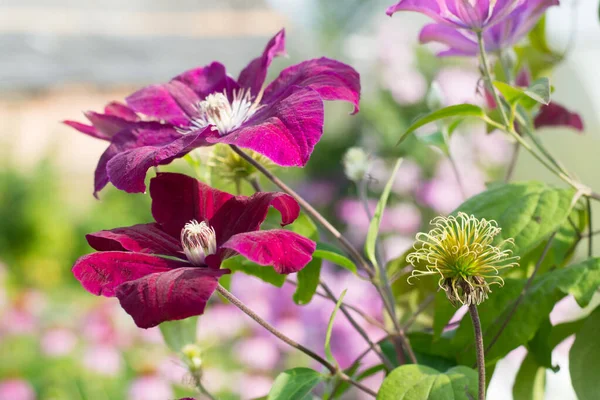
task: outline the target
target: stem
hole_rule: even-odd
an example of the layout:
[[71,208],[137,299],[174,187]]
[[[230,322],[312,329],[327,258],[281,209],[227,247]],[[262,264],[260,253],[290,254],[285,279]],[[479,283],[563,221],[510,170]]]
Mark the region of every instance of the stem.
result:
[[512,178],[517,162],[519,153],[520,145],[519,143],[515,143],[513,148],[513,152],[511,158],[505,177],[505,182],[508,183]]
[[308,214],[317,221],[334,236],[355,260],[358,263],[365,269],[370,276],[374,276],[374,272],[369,264],[355,247],[315,209],[305,200],[298,194],[268,170],[249,156],[235,145],[230,145],[231,149],[252,165],[277,186],[286,193],[293,197]]
[[276,337],[292,347],[302,352],[321,364],[330,371],[331,374],[337,376],[341,379],[353,385],[367,393],[375,397],[376,393],[371,390],[360,383],[353,380],[335,366],[311,350],[293,340],[285,335],[259,316],[225,288],[219,284],[217,287],[217,291],[230,302]]
[[256,192],[261,192],[262,190],[258,178],[255,176],[253,176],[247,179],[250,184]]
[[[348,311],[346,305],[342,304],[340,308],[343,313],[348,320],[357,332],[362,336],[369,346],[379,357],[387,369],[390,371],[394,368],[392,364],[383,353],[381,349],[374,343],[370,339],[368,335],[360,325],[356,322],[352,316]],[[336,303],[338,300],[326,283],[322,282],[320,284],[329,298]]]
[[460,174],[456,163],[453,157],[449,154],[448,153],[448,158],[456,178],[463,200],[467,199],[468,196],[467,196],[465,188]]
[[476,304],[469,304],[469,311],[473,324],[475,337],[476,347],[477,362],[479,381],[478,400],[485,400],[485,387],[486,383],[485,376],[485,364],[484,349],[483,338],[480,321]]
[[593,254],[593,238],[592,217],[592,211],[591,202],[589,198],[586,198],[588,217],[588,230],[589,234],[588,251],[588,257],[592,258]]
[[554,232],[549,238],[545,246],[541,255],[536,264],[533,272],[528,279],[519,296],[516,300],[513,306],[510,310],[506,318],[503,322],[499,330],[487,346],[486,351],[489,352],[492,347],[497,341],[504,330],[515,313],[517,309],[531,285],[542,263],[550,249],[557,232]]
[[211,400],[217,400],[217,398],[208,391],[204,386],[201,381],[201,377],[197,371],[196,372],[192,372],[192,377],[196,386],[201,394],[202,394],[207,397]]

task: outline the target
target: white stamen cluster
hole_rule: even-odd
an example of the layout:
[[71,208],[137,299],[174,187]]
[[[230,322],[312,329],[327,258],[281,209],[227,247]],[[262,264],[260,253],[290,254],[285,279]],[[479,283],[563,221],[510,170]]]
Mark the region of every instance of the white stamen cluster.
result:
[[181,232],[181,241],[184,252],[189,261],[196,266],[205,266],[205,259],[208,255],[215,254],[217,250],[216,237],[214,228],[210,227],[205,221],[199,222],[192,220],[185,225]]
[[221,136],[225,135],[240,127],[246,121],[258,110],[258,101],[254,102],[250,91],[246,89],[241,89],[233,92],[233,100],[230,102],[225,92],[209,94],[204,100],[199,102],[196,106],[197,115],[190,121],[191,125],[190,129],[181,132],[186,133],[207,127],[212,125],[212,129],[218,131]]

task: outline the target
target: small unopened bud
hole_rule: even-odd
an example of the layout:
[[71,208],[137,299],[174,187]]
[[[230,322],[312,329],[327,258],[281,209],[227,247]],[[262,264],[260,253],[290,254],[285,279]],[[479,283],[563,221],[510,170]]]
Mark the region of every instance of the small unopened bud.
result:
[[367,153],[361,148],[357,147],[353,147],[348,149],[343,158],[343,162],[345,174],[347,178],[355,182],[360,182],[364,178],[368,171],[369,167],[369,157]]
[[426,99],[426,104],[429,109],[433,111],[437,110],[443,107],[445,103],[445,97],[441,88],[441,87],[437,81],[433,81],[427,94]]
[[205,265],[205,259],[208,255],[215,254],[217,250],[215,230],[203,221],[199,223],[195,220],[192,220],[184,226],[181,232],[181,241],[184,252],[189,261],[196,266],[201,266]]
[[182,350],[183,355],[185,359],[185,361],[192,370],[199,370],[202,365],[201,354],[201,350],[199,346],[195,344],[189,344],[184,346]]

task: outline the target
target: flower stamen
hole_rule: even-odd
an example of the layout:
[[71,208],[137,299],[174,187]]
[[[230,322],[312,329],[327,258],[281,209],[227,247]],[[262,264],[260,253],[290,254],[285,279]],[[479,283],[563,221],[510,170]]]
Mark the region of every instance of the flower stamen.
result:
[[209,255],[215,254],[217,249],[215,229],[211,227],[204,221],[198,223],[195,219],[185,224],[185,225],[181,232],[181,241],[184,252],[189,261],[195,266],[205,266],[205,258]]

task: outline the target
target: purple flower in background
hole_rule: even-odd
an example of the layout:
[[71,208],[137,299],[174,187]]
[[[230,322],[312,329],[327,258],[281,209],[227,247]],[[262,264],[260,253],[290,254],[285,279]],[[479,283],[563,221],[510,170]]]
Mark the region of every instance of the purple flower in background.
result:
[[278,273],[285,274],[299,271],[311,260],[316,244],[312,241],[288,230],[278,229],[259,231],[259,227],[266,217],[268,209],[271,205],[281,213],[282,225],[291,224],[299,216],[299,205],[291,196],[281,193],[259,192],[250,197],[232,195],[212,188],[192,178],[179,174],[161,173],[151,181],[152,213],[157,222],[97,232],[87,235],[88,244],[99,252],[81,257],[74,265],[73,272],[85,289],[94,294],[118,298],[123,309],[132,316],[137,326],[144,328],[155,326],[164,321],[182,319],[203,313],[208,300],[216,288],[218,279],[230,271],[219,267],[223,259],[239,254],[260,265],[272,265]]
[[37,396],[32,386],[27,381],[19,379],[7,379],[9,380],[0,381],[0,399],[23,400],[35,400]]
[[390,16],[399,11],[412,11],[421,13],[426,15],[433,19],[438,23],[451,27],[480,31],[499,22],[508,15],[516,8],[526,2],[526,0],[401,0],[394,5],[389,7],[386,12]]
[[217,62],[184,72],[167,83],[148,86],[127,97],[127,106],[111,103],[103,114],[87,112],[91,126],[71,121],[65,122],[82,132],[112,142],[98,163],[95,179],[95,192],[100,191],[110,180],[117,188],[130,192],[145,192],[144,178],[149,167],[167,164],[198,147],[222,143],[235,145],[253,150],[268,157],[277,164],[284,166],[305,166],[323,131],[324,113],[323,100],[342,100],[352,103],[357,113],[360,94],[360,81],[358,73],[348,65],[326,58],[308,60],[284,69],[275,80],[263,88],[267,70],[273,58],[285,54],[285,35],[283,29],[269,41],[262,55],[251,61],[241,72],[237,80],[227,75],[225,67]]
[[[514,46],[534,27],[548,7],[559,4],[559,0],[528,0],[518,7],[501,21],[483,31],[483,38],[486,51],[493,52]],[[437,42],[446,45],[450,48],[441,52],[438,56],[476,56],[479,52],[476,34],[469,30],[458,29],[445,23],[435,23],[424,26],[420,34],[421,43]]]

